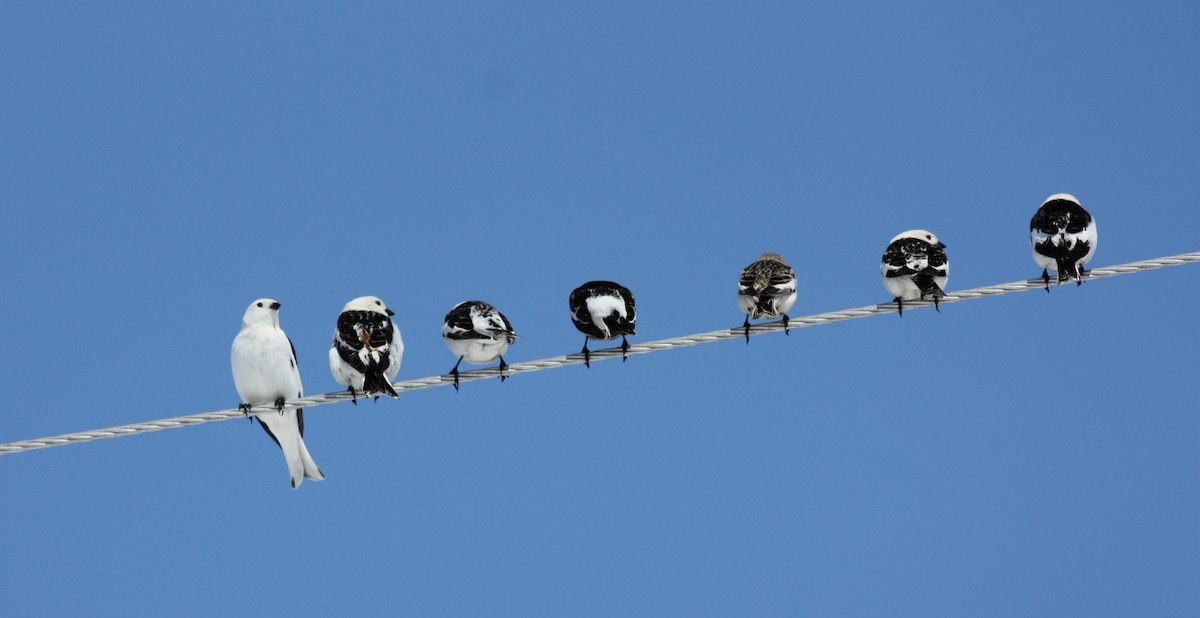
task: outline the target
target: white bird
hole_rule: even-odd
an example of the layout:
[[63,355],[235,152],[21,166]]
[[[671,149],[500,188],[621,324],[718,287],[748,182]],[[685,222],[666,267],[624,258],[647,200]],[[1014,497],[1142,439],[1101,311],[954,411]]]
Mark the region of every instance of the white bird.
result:
[[788,331],[788,312],[796,302],[797,286],[796,278],[792,268],[788,266],[781,256],[775,253],[764,253],[758,259],[743,270],[740,276],[737,299],[739,308],[747,315],[744,325],[746,342],[749,343],[750,324],[749,319],[776,318],[781,316],[786,335]]
[[482,301],[464,301],[452,308],[445,317],[441,331],[443,339],[452,353],[459,359],[450,373],[454,376],[454,386],[457,392],[459,385],[459,366],[463,360],[475,364],[487,364],[499,358],[500,362],[499,369],[501,382],[506,379],[504,372],[507,364],[502,357],[517,337],[508,319],[492,305]]
[[1079,203],[1075,197],[1069,194],[1056,194],[1047,198],[1032,218],[1030,225],[1030,239],[1033,257],[1036,263],[1044,268],[1042,278],[1049,293],[1049,269],[1056,270],[1059,285],[1070,278],[1075,278],[1078,286],[1086,273],[1084,266],[1094,255],[1098,238],[1095,220]]
[[893,237],[882,258],[881,271],[885,288],[893,297],[902,316],[902,301],[932,298],[939,313],[938,300],[945,295],[944,289],[948,280],[949,266],[944,244],[940,242],[934,234],[925,230],[911,230]]
[[606,341],[621,337],[623,362],[627,357],[629,346],[626,339],[626,335],[635,335],[636,308],[633,295],[628,289],[616,283],[607,281],[593,281],[584,284],[572,292],[569,298],[569,304],[572,320],[577,329],[585,335],[585,342],[581,352],[585,358],[585,366],[590,367],[590,352],[587,346],[587,339]]
[[304,423],[302,409],[284,409],[284,400],[303,397],[303,392],[294,347],[280,326],[278,312],[281,304],[271,299],[260,299],[251,303],[244,314],[241,329],[231,345],[231,363],[235,386],[243,402],[239,407],[246,412],[254,405],[273,404],[281,412],[277,414],[268,413],[257,416],[260,425],[282,450],[290,473],[292,489],[298,488],[305,477],[318,481],[325,478],[310,454],[303,439]]
[[389,317],[395,314],[376,296],[363,296],[352,300],[344,306],[338,318],[329,353],[331,374],[338,383],[348,387],[354,401],[359,393],[368,396],[388,395],[394,398],[399,398],[391,384],[400,368],[404,347],[400,332]]

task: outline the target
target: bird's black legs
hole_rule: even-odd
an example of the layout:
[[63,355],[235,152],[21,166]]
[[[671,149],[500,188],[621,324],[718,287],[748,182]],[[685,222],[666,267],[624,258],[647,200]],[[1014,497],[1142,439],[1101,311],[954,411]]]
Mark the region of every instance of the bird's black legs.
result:
[[456,393],[459,389],[459,366],[464,358],[459,356],[459,359],[455,366],[452,369],[450,373],[453,377],[453,383]]
[[499,368],[500,380],[501,382],[505,381],[507,377],[504,372],[508,365],[504,360],[501,355]]
[[238,405],[238,409],[243,412],[243,413],[253,425],[253,417],[249,415],[252,405],[248,403],[242,403]]
[[899,315],[901,318],[903,314],[902,299],[899,297],[894,297],[894,301],[897,305]]
[[939,301],[940,296],[938,295],[934,295],[933,297],[933,301],[935,306],[935,310],[939,313],[940,313]]
[[746,342],[747,346],[749,342],[750,325],[749,318],[748,314],[743,325]]
[[1077,270],[1077,287],[1082,285],[1084,276],[1085,276],[1087,271],[1080,265]]
[[629,344],[627,343],[626,336],[622,334],[622,346],[621,344],[623,362],[627,361],[627,356],[629,348]]
[[784,327],[785,335],[789,335],[789,331],[788,326],[789,322],[789,318],[785,313],[782,317],[782,322]]
[[590,368],[590,352],[587,345],[587,339],[585,336],[585,341],[583,347],[581,351],[585,358],[585,367]]
[[348,391],[349,391],[352,397],[352,404],[356,406],[356,398],[358,393],[357,392],[355,388],[352,385],[348,387]]
[[1042,277],[1044,281],[1047,294],[1050,291],[1049,286],[1050,279],[1048,273],[1048,269],[1044,269]]
[[285,400],[283,397],[278,397],[274,403],[276,408],[281,415],[284,410],[284,406]]

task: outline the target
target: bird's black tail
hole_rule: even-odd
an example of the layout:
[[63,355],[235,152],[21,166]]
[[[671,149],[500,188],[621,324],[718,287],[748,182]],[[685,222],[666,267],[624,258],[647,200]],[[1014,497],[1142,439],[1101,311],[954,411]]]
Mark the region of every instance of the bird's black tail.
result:
[[913,279],[914,284],[920,289],[922,300],[927,296],[940,297],[946,294],[936,283],[932,275],[926,273],[922,273],[915,276]]
[[369,367],[364,376],[364,382],[363,389],[366,395],[387,395],[393,398],[398,398],[398,395],[388,380],[383,374],[382,367]]
[[1064,255],[1066,256],[1056,258],[1058,275],[1060,282],[1070,278],[1079,279],[1080,277],[1077,266],[1077,259],[1071,255]]

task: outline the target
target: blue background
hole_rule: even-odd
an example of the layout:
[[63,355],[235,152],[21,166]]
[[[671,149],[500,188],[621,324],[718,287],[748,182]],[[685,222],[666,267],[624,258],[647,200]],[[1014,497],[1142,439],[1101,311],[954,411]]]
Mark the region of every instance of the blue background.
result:
[[[1099,220],[1097,267],[1200,249],[1200,7],[1195,3],[754,3],[526,3],[521,8],[469,3],[97,3],[12,1],[0,7],[0,178],[4,408],[0,442],[233,407],[228,348],[251,299],[276,297],[309,393],[336,391],[325,356],[336,315],[350,297],[376,293],[394,308],[408,347],[400,380],[448,372],[454,361],[439,338],[442,316],[458,301],[479,298],[499,306],[523,336],[507,356],[512,363],[580,350],[565,308],[568,291],[588,279],[616,279],[637,294],[639,341],[737,326],[736,275],[764,250],[784,254],[801,279],[795,316],[886,301],[877,262],[890,237],[911,227],[932,229],[949,246],[951,290],[1038,276],[1027,242],[1029,216],[1050,193],[1072,192]],[[1200,393],[1195,362],[1198,267],[1186,267],[868,320],[597,364],[410,394],[396,401],[314,408],[307,417],[308,446],[329,479],[290,491],[282,455],[259,428],[235,421],[0,458],[0,599],[10,615],[310,615],[402,613],[424,615],[1195,615],[1200,609]]]

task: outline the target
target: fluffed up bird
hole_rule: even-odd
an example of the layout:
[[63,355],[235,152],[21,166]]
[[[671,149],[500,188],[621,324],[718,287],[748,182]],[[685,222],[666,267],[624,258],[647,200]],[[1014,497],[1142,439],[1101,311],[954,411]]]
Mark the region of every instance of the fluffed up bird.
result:
[[358,394],[369,396],[389,395],[394,398],[399,398],[391,384],[400,368],[404,347],[400,332],[389,317],[395,314],[376,296],[363,296],[352,300],[344,306],[338,318],[329,353],[330,369],[335,380],[348,388],[355,403]]
[[899,312],[902,317],[903,300],[932,299],[939,313],[938,300],[945,295],[944,291],[948,278],[949,266],[945,250],[946,245],[940,242],[934,234],[925,230],[910,230],[895,236],[890,242],[882,258],[881,271],[885,288],[893,295]]
[[1084,265],[1093,257],[1097,242],[1097,231],[1095,219],[1082,207],[1074,196],[1067,194],[1056,194],[1047,198],[1032,218],[1030,225],[1030,239],[1034,261],[1043,268],[1042,278],[1049,293],[1049,268],[1056,271],[1059,284],[1074,277],[1080,285],[1085,274]]
[[590,367],[590,352],[587,346],[588,339],[606,341],[621,337],[622,359],[626,360],[629,347],[626,339],[626,335],[635,335],[636,308],[632,293],[626,288],[616,283],[607,281],[593,281],[584,284],[573,291],[569,298],[569,306],[572,320],[576,328],[586,336],[582,352],[585,358],[585,366]]
[[441,332],[445,343],[458,360],[451,372],[454,378],[454,386],[457,392],[459,385],[459,366],[463,360],[473,364],[487,364],[499,358],[500,362],[499,369],[501,382],[506,379],[504,372],[507,364],[502,357],[517,337],[508,319],[492,305],[482,301],[464,301],[452,308],[445,317]]
[[285,399],[303,397],[303,392],[294,347],[280,326],[278,312],[281,304],[271,299],[260,299],[251,303],[244,314],[241,329],[231,345],[231,366],[236,389],[243,403],[239,407],[247,414],[253,405],[272,404],[279,410],[279,414],[268,413],[257,416],[260,425],[281,449],[287,463],[293,489],[297,488],[306,477],[318,481],[325,478],[308,451],[304,439],[303,409],[284,409]]
[[797,288],[796,278],[793,269],[787,265],[781,256],[775,253],[765,253],[743,270],[740,277],[738,291],[738,306],[747,316],[744,323],[745,337],[748,345],[750,330],[750,319],[775,318],[782,316],[785,334],[788,333],[788,318],[787,313],[795,303]]

